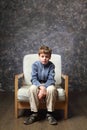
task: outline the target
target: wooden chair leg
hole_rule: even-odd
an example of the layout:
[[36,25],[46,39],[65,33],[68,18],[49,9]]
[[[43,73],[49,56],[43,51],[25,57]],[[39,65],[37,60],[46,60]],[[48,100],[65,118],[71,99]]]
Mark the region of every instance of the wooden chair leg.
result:
[[64,110],[64,119],[66,120],[68,117],[68,107],[66,103]]
[[18,109],[15,109],[15,118],[18,118]]
[[15,117],[18,118],[18,110],[17,105],[17,101],[15,101]]

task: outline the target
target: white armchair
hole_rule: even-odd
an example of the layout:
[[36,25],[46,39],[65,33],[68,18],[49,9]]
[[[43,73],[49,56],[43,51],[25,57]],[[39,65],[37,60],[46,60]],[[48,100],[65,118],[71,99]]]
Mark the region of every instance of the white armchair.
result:
[[[28,54],[30,55],[25,55],[23,61],[23,73],[15,75],[15,115],[16,119],[18,116],[18,111],[21,109],[29,109],[30,107],[29,103],[28,90],[31,85],[30,79],[31,75],[31,69],[32,63],[34,63],[37,59],[38,61],[38,54]],[[64,75],[60,72],[62,72],[61,56],[56,54],[52,54],[51,59],[51,60],[55,65],[55,75],[56,85],[58,92],[58,100],[55,105],[55,109],[60,109],[64,110],[64,119],[67,119],[68,111],[68,76],[66,75]],[[39,107],[42,108],[46,108],[45,105],[45,103],[40,103]],[[19,87],[19,79],[22,78],[22,86]],[[62,79],[64,79],[64,83],[62,87]]]

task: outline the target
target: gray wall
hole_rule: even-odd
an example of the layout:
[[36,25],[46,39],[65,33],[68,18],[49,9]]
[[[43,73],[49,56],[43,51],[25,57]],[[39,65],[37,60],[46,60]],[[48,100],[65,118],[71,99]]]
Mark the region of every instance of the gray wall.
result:
[[23,56],[27,54],[36,53],[40,45],[44,44],[52,48],[54,53],[60,54],[62,57],[62,72],[69,75],[69,87],[73,89],[85,90],[87,87],[87,37],[86,39],[87,31],[87,0],[6,0],[0,0],[0,87],[5,90],[13,90],[14,88],[14,75],[22,72],[22,64]]

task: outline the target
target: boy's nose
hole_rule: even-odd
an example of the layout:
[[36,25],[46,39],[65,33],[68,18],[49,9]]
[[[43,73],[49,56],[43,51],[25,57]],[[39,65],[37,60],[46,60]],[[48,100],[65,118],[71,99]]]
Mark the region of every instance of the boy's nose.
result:
[[46,57],[43,58],[46,59]]

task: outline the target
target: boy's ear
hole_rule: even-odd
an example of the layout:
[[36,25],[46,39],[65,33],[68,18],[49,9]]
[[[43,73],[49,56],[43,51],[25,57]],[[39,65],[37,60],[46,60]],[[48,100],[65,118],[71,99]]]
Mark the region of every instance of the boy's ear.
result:
[[51,58],[51,54],[49,58],[50,60]]
[[38,58],[40,58],[40,54],[38,54]]

